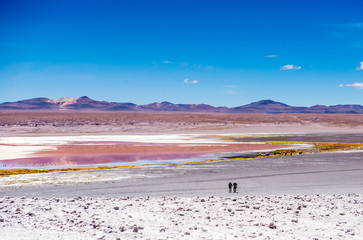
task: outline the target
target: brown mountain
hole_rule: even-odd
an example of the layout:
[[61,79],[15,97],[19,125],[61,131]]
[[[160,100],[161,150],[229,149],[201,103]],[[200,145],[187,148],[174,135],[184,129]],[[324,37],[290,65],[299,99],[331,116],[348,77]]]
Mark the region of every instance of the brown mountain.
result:
[[260,100],[262,101],[255,102],[245,105],[234,108],[231,109],[230,112],[241,113],[296,113],[301,112],[308,108],[304,107],[295,107],[287,105],[283,103],[277,102],[270,100]]
[[5,110],[86,110],[109,111],[163,111],[186,112],[210,112],[233,113],[348,113],[363,114],[363,106],[359,105],[339,105],[331,106],[317,105],[310,107],[294,107],[283,103],[270,100],[263,100],[234,108],[222,107],[216,107],[204,104],[174,104],[169,102],[153,103],[145,105],[138,105],[131,103],[123,103],[100,101],[94,100],[84,96],[79,98],[62,98],[58,99],[38,98],[23,100],[15,102],[5,102],[0,105],[0,109]]

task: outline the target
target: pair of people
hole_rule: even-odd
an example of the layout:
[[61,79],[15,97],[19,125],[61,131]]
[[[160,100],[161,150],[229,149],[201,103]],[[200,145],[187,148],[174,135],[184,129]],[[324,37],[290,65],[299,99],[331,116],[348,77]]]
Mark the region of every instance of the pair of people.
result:
[[236,193],[237,187],[237,183],[235,182],[231,183],[233,182],[229,182],[228,186],[229,188],[229,193],[232,193],[232,187],[233,189],[233,193]]

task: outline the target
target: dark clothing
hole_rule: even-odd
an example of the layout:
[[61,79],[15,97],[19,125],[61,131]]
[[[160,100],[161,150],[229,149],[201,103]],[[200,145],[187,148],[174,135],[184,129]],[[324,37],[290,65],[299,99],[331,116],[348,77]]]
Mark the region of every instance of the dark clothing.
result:
[[237,183],[235,181],[233,184],[233,192],[236,193],[237,187]]
[[233,192],[232,191],[232,186],[233,186],[232,182],[229,182],[228,186],[229,188],[229,193]]

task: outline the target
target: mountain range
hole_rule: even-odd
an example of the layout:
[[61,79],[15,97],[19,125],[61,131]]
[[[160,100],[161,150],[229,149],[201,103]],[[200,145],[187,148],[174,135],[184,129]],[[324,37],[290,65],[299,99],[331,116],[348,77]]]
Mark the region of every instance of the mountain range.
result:
[[263,100],[245,105],[230,108],[226,107],[216,107],[204,104],[174,104],[169,102],[153,103],[145,105],[139,105],[132,103],[123,103],[100,101],[91,99],[86,96],[78,98],[61,98],[57,99],[39,98],[28,99],[15,102],[5,102],[0,104],[0,110],[83,110],[106,111],[162,111],[185,112],[209,112],[232,113],[322,113],[326,114],[337,113],[363,114],[363,106],[359,105],[335,105],[331,106],[317,105],[310,107],[294,107],[283,103],[270,100]]

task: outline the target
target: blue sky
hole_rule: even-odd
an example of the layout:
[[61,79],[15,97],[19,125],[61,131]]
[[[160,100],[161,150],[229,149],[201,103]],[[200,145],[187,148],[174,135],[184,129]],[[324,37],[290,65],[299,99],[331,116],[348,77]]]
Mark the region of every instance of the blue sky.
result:
[[363,1],[227,1],[112,1],[108,0],[90,1],[37,1],[1,0],[0,5],[0,102],[39,97],[55,98],[88,96],[97,100],[101,100],[142,104],[165,101],[176,103],[204,103],[216,106],[237,106],[264,99],[271,99],[296,106],[348,104],[363,104]]

